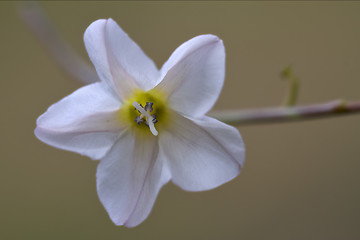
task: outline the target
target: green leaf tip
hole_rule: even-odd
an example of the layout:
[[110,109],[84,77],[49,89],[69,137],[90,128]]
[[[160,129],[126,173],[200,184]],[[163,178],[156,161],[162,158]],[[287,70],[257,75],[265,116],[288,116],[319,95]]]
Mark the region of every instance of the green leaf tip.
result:
[[285,79],[290,81],[290,84],[288,92],[286,97],[284,103],[285,106],[290,107],[295,105],[297,100],[299,88],[299,81],[297,77],[293,74],[292,66],[290,65],[284,69],[281,73],[281,76]]

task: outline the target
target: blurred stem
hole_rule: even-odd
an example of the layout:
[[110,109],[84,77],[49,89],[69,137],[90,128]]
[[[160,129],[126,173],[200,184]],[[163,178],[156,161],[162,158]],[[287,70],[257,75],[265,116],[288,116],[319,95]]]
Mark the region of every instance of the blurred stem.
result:
[[[338,100],[326,103],[315,104],[304,106],[294,106],[296,102],[299,88],[298,79],[294,76],[290,67],[281,72],[284,77],[290,80],[290,90],[285,102],[286,107],[278,107],[258,109],[242,110],[234,110],[212,111],[209,115],[219,120],[232,125],[241,125],[258,124],[278,122],[286,122],[304,120],[327,117],[338,116],[360,113],[360,101],[348,102]],[[57,32],[44,12],[38,4],[33,2],[20,2],[19,12],[23,20],[34,34],[40,40],[44,47],[50,54],[53,60],[67,73],[73,78],[85,84],[88,84],[99,80],[95,71],[81,58],[70,48]]]
[[82,83],[87,84],[98,81],[98,76],[91,66],[88,64],[66,43],[55,29],[48,17],[38,3],[34,2],[19,2],[19,9],[18,7],[19,14],[27,26],[34,34],[42,44],[45,49],[60,67],[63,70],[72,78]]
[[259,124],[281,122],[288,122],[329,117],[360,113],[360,101],[346,102],[342,100],[336,100],[331,102],[293,107],[278,107],[258,109],[240,110],[230,110],[212,111],[209,115],[219,120],[232,125],[242,125]]

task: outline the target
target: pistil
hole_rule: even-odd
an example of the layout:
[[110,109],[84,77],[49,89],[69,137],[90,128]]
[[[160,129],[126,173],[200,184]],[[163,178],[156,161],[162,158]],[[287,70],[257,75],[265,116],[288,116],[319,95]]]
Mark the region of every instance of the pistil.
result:
[[[140,116],[136,116],[135,121],[138,124],[140,124],[144,122],[149,128],[151,132],[154,136],[157,136],[158,135],[158,131],[156,129],[154,124],[157,122],[156,116],[155,115],[151,115],[151,113],[153,110],[153,103],[149,102],[147,102],[145,108],[140,104],[135,101],[134,101],[132,105],[134,106],[136,110],[140,113]],[[144,121],[145,119],[145,123]]]

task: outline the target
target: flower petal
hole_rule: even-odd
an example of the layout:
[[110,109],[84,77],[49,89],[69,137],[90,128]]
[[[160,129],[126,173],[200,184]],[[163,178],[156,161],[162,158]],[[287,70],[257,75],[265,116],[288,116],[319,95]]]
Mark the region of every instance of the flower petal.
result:
[[162,159],[158,158],[158,145],[157,138],[153,137],[135,137],[130,131],[125,131],[114,146],[105,157],[101,160],[97,170],[97,186],[99,198],[104,206],[113,222],[117,225],[124,225],[128,227],[133,227],[141,223],[149,214],[155,201],[157,195],[160,189],[171,178],[167,169],[166,169]]
[[119,64],[123,67],[128,74],[133,77],[139,87],[147,91],[154,87],[160,79],[160,73],[153,61],[149,58],[135,42],[123,31],[116,22],[111,19],[108,19],[106,30],[107,38],[108,38],[107,42],[109,45],[109,49],[111,50]]
[[184,114],[196,117],[202,116],[209,111],[216,101],[223,85],[225,73],[225,52],[222,40],[213,35],[200,35],[186,42],[176,49],[169,59],[164,65],[161,70],[163,80],[158,84],[157,88],[163,89],[169,93],[169,99],[170,103],[175,110]]
[[239,174],[244,162],[244,146],[239,132],[234,128],[209,117],[205,117],[200,120],[191,120],[177,114],[175,114],[173,121],[173,126],[170,131],[159,134],[160,140],[160,153],[163,153],[168,162],[173,182],[185,190],[192,191],[200,191],[214,188],[232,179]]
[[131,215],[124,225],[128,227],[134,227],[141,223],[141,222],[145,220],[150,213],[155,201],[158,194],[162,186],[166,184],[171,178],[170,172],[168,168],[165,164],[165,159],[161,158],[159,154],[154,166],[150,170],[142,191],[140,195],[135,208]]
[[98,159],[104,156],[114,143],[122,126],[120,126],[118,121],[117,112],[121,105],[121,103],[111,95],[103,83],[94,83],[81,88],[49,107],[49,109],[37,119],[37,126],[35,130],[35,135],[42,141],[50,145],[58,148],[76,152],[90,157],[94,159]]
[[131,90],[136,87],[148,90],[155,86],[159,78],[160,73],[151,59],[147,57],[138,45],[111,19],[106,20],[101,19],[92,23],[85,32],[84,37],[84,42],[90,58],[96,69],[101,80],[107,83],[121,99],[124,99]]

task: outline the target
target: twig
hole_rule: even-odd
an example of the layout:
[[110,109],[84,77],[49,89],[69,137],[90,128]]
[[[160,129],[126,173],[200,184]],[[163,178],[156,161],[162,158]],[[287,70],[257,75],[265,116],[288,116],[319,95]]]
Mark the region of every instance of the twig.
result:
[[29,28],[40,41],[50,55],[69,76],[85,84],[87,84],[98,81],[98,77],[95,71],[78,55],[70,47],[55,30],[55,29],[41,7],[35,2],[20,2],[18,10],[20,15]]
[[210,112],[209,115],[219,120],[232,125],[243,125],[285,122],[314,119],[327,117],[342,116],[344,115],[360,113],[360,101],[346,102],[342,100],[336,100],[330,102],[310,105],[291,107],[280,107],[256,109],[244,110],[223,110]]

